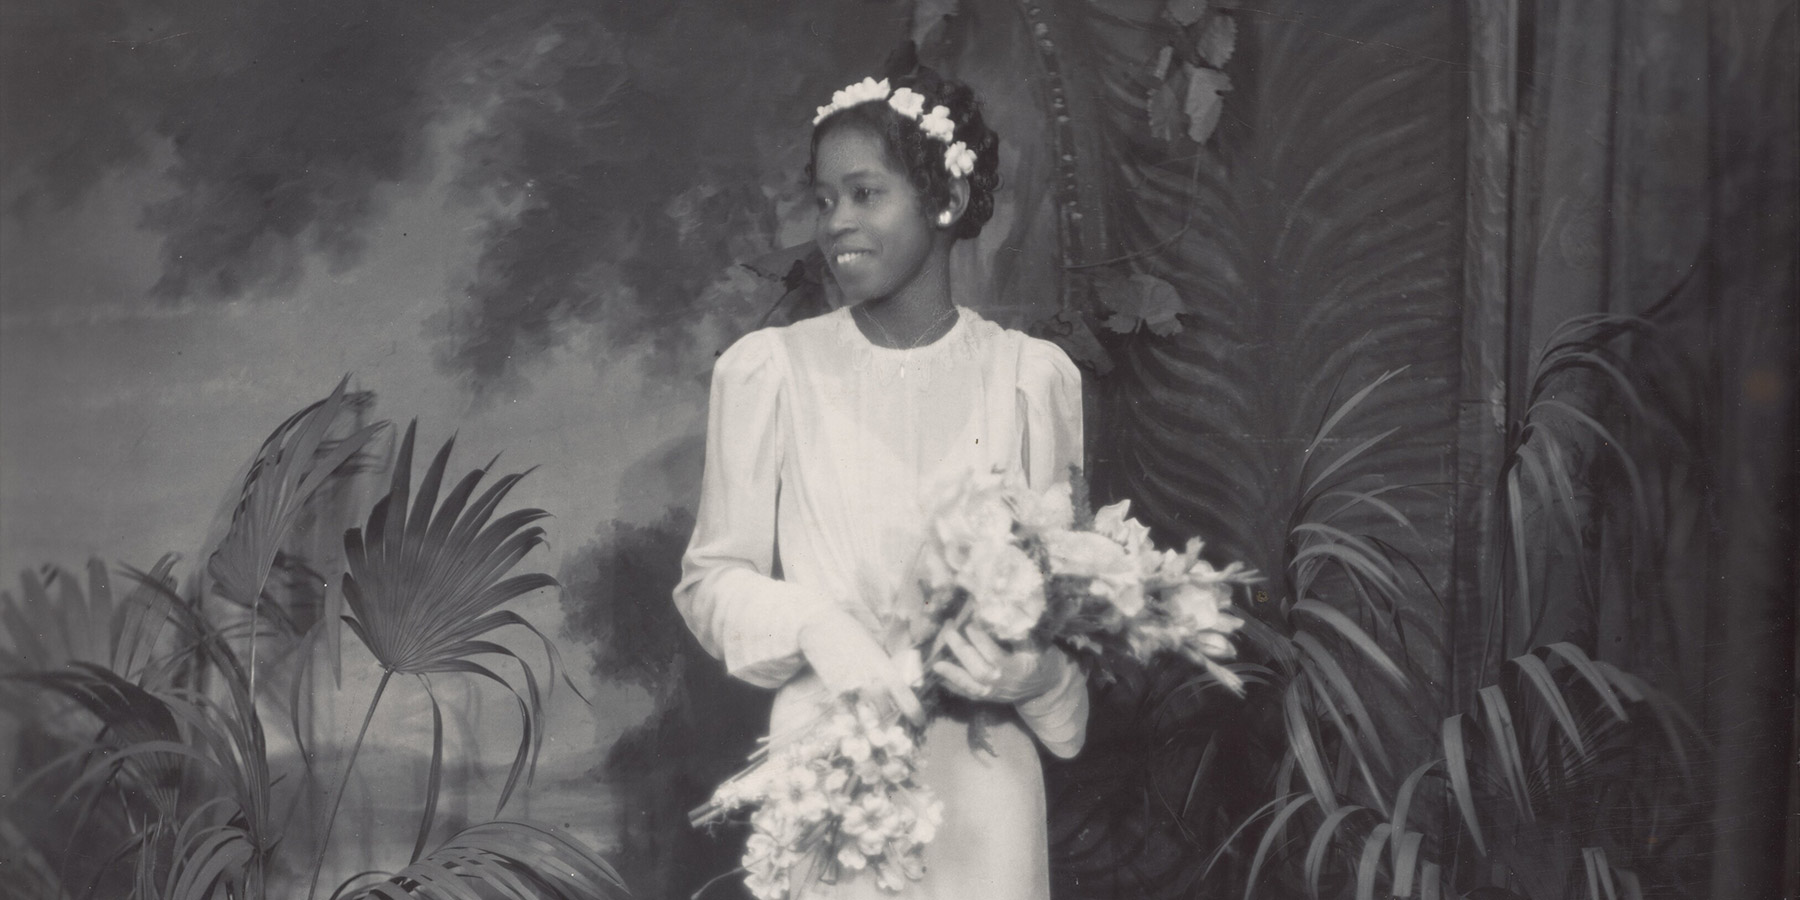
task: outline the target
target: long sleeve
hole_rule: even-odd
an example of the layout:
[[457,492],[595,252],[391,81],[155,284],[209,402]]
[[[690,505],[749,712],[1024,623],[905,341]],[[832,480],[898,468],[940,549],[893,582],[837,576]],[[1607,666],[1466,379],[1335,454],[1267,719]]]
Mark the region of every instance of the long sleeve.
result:
[[[1029,340],[1021,349],[1019,365],[1019,420],[1021,424],[1021,456],[1031,488],[1040,491],[1069,480],[1072,469],[1081,469],[1083,458],[1083,420],[1082,387],[1079,371],[1060,348],[1042,340]],[[1063,759],[1075,756],[1084,745],[1089,706],[1087,683],[1082,671],[1062,650],[1053,648],[1046,654],[1050,664],[1059,667],[1057,684],[1044,694],[1014,704],[1022,719],[1047,749]]]
[[1047,341],[1028,339],[1021,351],[1019,362],[1018,400],[1021,429],[1021,456],[1030,486],[1039,491],[1069,480],[1071,468],[1080,469],[1083,464],[1083,401],[1081,375],[1075,365],[1061,349]]
[[740,339],[718,359],[713,375],[709,405],[704,475],[694,531],[682,563],[682,578],[672,597],[703,648],[721,660],[731,675],[761,687],[777,688],[806,665],[799,649],[799,629],[815,616],[831,608],[830,600],[814,589],[771,577],[776,535],[776,512],[783,452],[783,361],[776,334],[759,330]]

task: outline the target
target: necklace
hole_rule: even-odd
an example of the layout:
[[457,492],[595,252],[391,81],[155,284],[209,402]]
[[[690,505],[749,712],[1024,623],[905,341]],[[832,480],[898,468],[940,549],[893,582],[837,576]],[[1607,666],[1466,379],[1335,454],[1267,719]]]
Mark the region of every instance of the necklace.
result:
[[[908,351],[918,348],[926,343],[928,338],[940,337],[949,331],[941,328],[947,320],[953,328],[958,311],[955,306],[951,305],[926,325],[910,343],[902,342],[896,339],[880,320],[871,314],[863,313],[861,317],[872,323],[893,349]],[[906,376],[906,359],[902,357],[898,369],[898,377],[903,380]],[[852,318],[856,318],[861,306],[852,309]]]
[[904,342],[897,339],[875,315],[862,312],[862,307],[858,306],[853,311],[853,315],[859,313],[862,319],[873,324],[882,335],[891,349],[911,350],[916,349],[941,334],[939,330],[944,323],[957,315],[957,308],[952,304],[924,326],[911,342]]

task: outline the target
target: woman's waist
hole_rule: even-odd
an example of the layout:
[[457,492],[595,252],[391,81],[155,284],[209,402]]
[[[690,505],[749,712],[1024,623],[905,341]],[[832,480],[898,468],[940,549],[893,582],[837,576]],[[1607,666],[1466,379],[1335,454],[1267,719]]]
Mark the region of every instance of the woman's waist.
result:
[[788,568],[784,562],[784,579],[812,588],[839,609],[853,617],[891,654],[910,646],[914,624],[923,613],[923,600],[914,566],[814,566],[798,565]]
[[[982,704],[992,708],[974,716],[938,716],[927,725],[925,741],[930,759],[950,758],[974,754],[993,759],[1030,759],[1032,771],[1037,771],[1037,755],[1032,737],[1011,708],[1004,705]],[[818,721],[831,699],[829,690],[810,668],[806,668],[777,689],[771,712],[769,733],[773,742],[802,733]]]

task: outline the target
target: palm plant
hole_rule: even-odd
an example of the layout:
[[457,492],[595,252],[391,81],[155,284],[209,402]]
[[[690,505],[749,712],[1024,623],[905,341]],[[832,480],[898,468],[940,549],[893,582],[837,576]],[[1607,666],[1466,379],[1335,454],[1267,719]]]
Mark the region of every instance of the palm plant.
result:
[[[148,573],[125,568],[138,587],[107,616],[97,615],[107,607],[103,567],[94,566],[94,603],[86,608],[89,620],[68,622],[70,633],[83,632],[91,653],[96,637],[102,643],[104,663],[76,656],[54,662],[37,651],[34,666],[8,672],[12,681],[74,702],[102,724],[95,738],[79,738],[20,785],[21,802],[36,785],[73,768],[49,802],[54,809],[81,798],[69,829],[73,848],[76,835],[109,840],[88,889],[95,890],[109,867],[129,861],[133,897],[205,897],[216,891],[261,891],[267,854],[279,840],[270,796],[273,783],[260,721],[249,698],[247,674],[226,639],[226,632],[205,619],[197,596],[182,597],[167,576],[176,559],[171,554]],[[225,704],[196,687],[194,656],[224,674]],[[156,638],[165,628],[176,637],[168,647],[159,646]],[[65,589],[65,610],[82,608]],[[25,597],[33,596],[34,579],[27,575]]]
[[[121,597],[112,591],[112,576],[97,558],[88,564],[89,585],[85,593],[74,574],[50,568],[48,579],[24,572],[21,595],[0,594],[0,614],[10,636],[0,653],[0,686],[25,689],[7,691],[8,707],[40,734],[36,743],[47,756],[22,760],[37,771],[16,786],[15,804],[43,802],[59,810],[78,800],[71,816],[57,820],[72,836],[53,869],[57,883],[77,884],[71,863],[79,835],[101,847],[100,862],[86,877],[87,892],[100,889],[111,866],[134,855],[138,862],[128,877],[139,896],[160,896],[159,873],[179,871],[194,849],[189,840],[215,806],[216,783],[189,778],[183,762],[211,766],[230,757],[213,755],[225,745],[204,700],[185,687],[189,656],[207,649],[181,638],[193,632],[179,621],[190,609],[171,586],[175,555],[163,557],[149,572],[125,569],[135,586]],[[56,698],[71,701],[103,724],[97,736],[88,731],[84,720],[51,703]],[[241,780],[234,784],[241,808],[254,808],[254,792]],[[47,795],[36,790],[72,765],[76,772]]]
[[[1394,501],[1403,490],[1429,492],[1429,487],[1386,483],[1368,471],[1393,427],[1353,441],[1338,441],[1336,432],[1401,371],[1383,373],[1324,417],[1296,474],[1299,485],[1287,522],[1281,595],[1260,608],[1261,615],[1246,627],[1251,661],[1242,666],[1268,688],[1261,698],[1252,699],[1277,708],[1281,739],[1272,763],[1259,774],[1274,796],[1244,818],[1207,859],[1202,878],[1231,853],[1238,853],[1237,838],[1267,818],[1246,866],[1240,857],[1230,881],[1244,883],[1247,897],[1254,890],[1289,821],[1309,814],[1317,830],[1307,849],[1304,880],[1316,896],[1325,849],[1346,821],[1359,827],[1362,818],[1407,818],[1413,790],[1395,797],[1396,774],[1422,744],[1415,728],[1442,699],[1428,686],[1446,656],[1431,619],[1442,617],[1430,580],[1412,556],[1423,542],[1409,518]],[[1413,608],[1419,594],[1428,595],[1441,616],[1422,616]],[[1344,447],[1334,455],[1318,452],[1320,448]]]
[[[430,464],[415,499],[409,496],[416,422],[403,437],[388,494],[374,505],[364,529],[352,529],[344,536],[349,569],[344,579],[344,596],[351,613],[343,619],[381,665],[382,673],[328,810],[313,869],[314,887],[328,847],[331,827],[368,728],[390,679],[396,674],[416,675],[428,694],[433,710],[432,753],[424,805],[412,859],[420,860],[434,820],[441,787],[443,756],[443,716],[429,677],[434,674],[468,673],[496,682],[512,692],[521,714],[521,739],[494,813],[500,815],[522,777],[529,779],[543,735],[543,698],[533,668],[513,651],[486,638],[501,627],[520,627],[535,633],[546,652],[553,687],[559,660],[557,649],[534,625],[501,605],[526,593],[558,584],[550,575],[536,573],[505,577],[515,564],[543,541],[543,528],[530,524],[549,515],[540,509],[518,510],[493,520],[497,506],[525,473],[506,475],[470,502],[487,468],[473,470],[453,487],[440,506],[437,501],[454,439],[446,441]],[[509,657],[519,664],[526,687],[525,693],[476,659],[485,656]]]
[[[0,598],[0,613],[13,637],[0,651],[6,684],[27,687],[11,698],[64,697],[100,721],[99,735],[65,742],[14,791],[12,803],[39,799],[47,787],[52,810],[80,801],[69,834],[89,839],[109,834],[97,866],[101,875],[123,868],[118,893],[147,900],[268,897],[277,858],[312,783],[297,695],[304,680],[295,672],[290,710],[303,771],[277,772],[264,735],[257,662],[245,663],[240,646],[255,658],[258,640],[299,622],[270,598],[269,583],[291,529],[315,492],[355,461],[378,426],[352,429],[347,438],[330,440],[346,407],[343,382],[330,396],[286,421],[264,443],[239,493],[230,528],[192,589],[178,592],[169,576],[172,556],[148,573],[126,570],[139,586],[123,603],[113,602],[104,566],[92,566],[86,595],[70,575],[56,573],[61,602],[51,603],[45,580],[26,574],[22,599]],[[440,508],[436,496],[452,444],[447,442],[428,471],[411,517],[407,515],[413,431],[408,428],[387,496],[372,511],[367,528],[346,534],[350,573],[342,580],[351,614],[343,620],[383,665],[382,689],[395,672],[417,675],[430,693],[430,674],[467,673],[491,679],[512,690],[524,718],[519,749],[495,814],[529,776],[542,736],[542,698],[534,671],[522,661],[524,692],[474,659],[484,655],[517,656],[485,638],[498,628],[531,625],[501,604],[554,581],[543,575],[503,576],[542,539],[538,509],[493,516],[519,475],[508,476],[470,503],[485,469],[462,478]],[[341,885],[336,893],[380,897],[592,897],[625,893],[616,871],[558,829],[518,822],[491,822],[466,828],[426,854],[442,778],[442,712],[433,695],[434,735],[431,770],[411,866],[371,882],[365,874]],[[315,885],[336,810],[381,693],[378,689],[324,819],[313,824],[320,845],[311,869]],[[259,666],[304,669],[321,634],[339,627],[336,618],[314,616],[296,651]],[[32,847],[30,871],[47,877],[47,896],[77,897],[77,882]],[[221,626],[209,595],[248,616]],[[283,781],[295,786],[284,804],[274,788]],[[23,831],[9,823],[3,834],[10,844]],[[555,681],[556,649],[544,640]]]
[[[1595,535],[1624,509],[1626,534],[1644,537],[1642,518],[1655,503],[1640,453],[1618,435],[1637,434],[1658,449],[1679,441],[1681,416],[1639,396],[1655,379],[1618,344],[1623,336],[1655,336],[1648,318],[1599,316],[1577,319],[1555,333],[1536,364],[1493,496],[1502,509],[1499,553],[1534,564],[1511,566],[1483,599],[1497,663],[1467,709],[1432,683],[1447,667],[1440,601],[1416,556],[1425,543],[1395,494],[1442,490],[1442,485],[1404,485],[1380,477],[1392,425],[1353,439],[1337,435],[1367,422],[1368,401],[1402,373],[1386,372],[1325,415],[1298,469],[1276,597],[1252,600],[1246,660],[1235,667],[1252,689],[1246,706],[1228,713],[1202,701],[1205,678],[1166,689],[1152,677],[1134,718],[1157,746],[1187,741],[1203,750],[1150,759],[1143,808],[1168,810],[1163,820],[1203,865],[1134,872],[1130,889],[1177,896],[1206,881],[1233,895],[1439,897],[1479,888],[1483,897],[1640,897],[1656,886],[1691,884],[1697,860],[1694,761],[1706,743],[1678,701],[1637,674],[1592,654],[1592,593],[1643,579],[1601,578],[1593,569],[1656,563],[1642,542],[1611,546]],[[1156,850],[1156,817],[1098,800],[1062,831],[1073,865],[1113,864],[1121,845]],[[1195,796],[1211,789],[1214,805],[1243,810],[1224,839],[1209,841],[1193,811]],[[1249,779],[1262,798],[1250,805],[1227,785]],[[1609,472],[1616,505],[1577,492],[1607,490]],[[1545,562],[1559,545],[1570,562],[1559,570]],[[1616,424],[1586,408],[1622,410]]]
[[[1694,755],[1705,743],[1698,727],[1673,697],[1611,661],[1595,658],[1577,642],[1592,629],[1564,624],[1566,636],[1549,639],[1548,608],[1579,609],[1584,595],[1596,592],[1594,534],[1607,505],[1581,502],[1574,484],[1600,484],[1594,469],[1611,462],[1637,521],[1648,512],[1640,461],[1579,398],[1604,406],[1617,395],[1627,416],[1666,445],[1677,417],[1643,402],[1636,385],[1646,382],[1616,345],[1622,335],[1654,335],[1648,319],[1612,315],[1580,317],[1555,332],[1535,365],[1524,411],[1494,492],[1502,506],[1501,548],[1516,564],[1485,600],[1493,649],[1504,661],[1474,696],[1474,708],[1368,726],[1367,708],[1391,707],[1418,694],[1382,649],[1400,636],[1362,634],[1340,611],[1306,598],[1294,604],[1336,624],[1347,657],[1339,662],[1302,630],[1250,629],[1256,647],[1277,663],[1270,679],[1282,684],[1288,749],[1272,783],[1273,797],[1239,827],[1261,829],[1244,881],[1246,899],[1275,876],[1310,895],[1437,897],[1481,886],[1487,896],[1640,898],[1649,885],[1685,885],[1695,862]],[[1355,609],[1384,594],[1399,575],[1386,541],[1295,524],[1290,569],[1304,567],[1310,548],[1334,547],[1310,555],[1341,565]],[[1565,532],[1575,547],[1574,571],[1560,585],[1540,561]],[[1412,736],[1404,768],[1388,769],[1381,734]],[[1386,674],[1385,684],[1347,676],[1353,663]],[[1411,527],[1399,510],[1383,510],[1392,526]],[[1370,502],[1366,495],[1342,491],[1347,503]],[[1363,395],[1359,394],[1327,422],[1336,423]],[[1381,433],[1350,452],[1377,448]],[[1297,834],[1302,853],[1282,849]],[[1283,860],[1294,867],[1271,877]]]
[[[1640,864],[1666,867],[1666,861],[1651,858],[1658,842],[1676,843],[1693,824],[1667,786],[1673,781],[1691,788],[1690,747],[1695,741],[1677,705],[1641,679],[1562,641],[1508,661],[1513,676],[1479,690],[1479,710],[1442,718],[1437,743],[1404,776],[1346,792],[1319,745],[1349,749],[1357,738],[1341,726],[1318,745],[1303,737],[1291,746],[1297,760],[1310,753],[1327,786],[1293,785],[1288,761],[1274,780],[1275,797],[1244,822],[1244,831],[1260,831],[1244,884],[1246,898],[1278,881],[1319,896],[1455,897],[1452,885],[1481,885],[1493,897],[1614,896],[1611,882],[1626,897],[1643,897]],[[1429,779],[1435,779],[1454,800],[1449,818],[1432,805]],[[1584,873],[1592,885],[1585,893],[1569,882]],[[1660,870],[1652,883],[1669,883],[1669,872]]]

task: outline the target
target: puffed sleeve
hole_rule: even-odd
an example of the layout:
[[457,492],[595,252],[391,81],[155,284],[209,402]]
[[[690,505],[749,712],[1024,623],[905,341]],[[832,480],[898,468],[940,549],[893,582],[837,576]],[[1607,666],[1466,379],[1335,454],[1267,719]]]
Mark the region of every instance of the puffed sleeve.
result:
[[776,510],[784,448],[781,423],[784,364],[776,333],[758,330],[735,342],[717,361],[711,383],[703,481],[694,531],[683,559],[681,579],[672,598],[704,649],[722,661],[730,674],[760,687],[777,688],[806,664],[799,650],[799,630],[815,616],[832,606],[817,590],[771,577],[776,535]]
[[1081,377],[1075,365],[1059,347],[1046,341],[1028,338],[1020,353],[1018,391],[1019,415],[1022,427],[1021,456],[1030,486],[1039,491],[1069,480],[1071,468],[1081,469],[1083,461],[1083,414]]
[[[1072,469],[1080,469],[1083,459],[1083,413],[1081,376],[1073,363],[1058,346],[1045,341],[1029,339],[1021,349],[1018,396],[1022,459],[1030,487],[1040,491],[1069,480]],[[1081,670],[1061,649],[1053,649],[1045,656],[1049,664],[1056,667],[1057,684],[1045,693],[1015,704],[1020,717],[1048,750],[1062,758],[1074,757],[1084,745],[1089,703],[1086,679]]]

